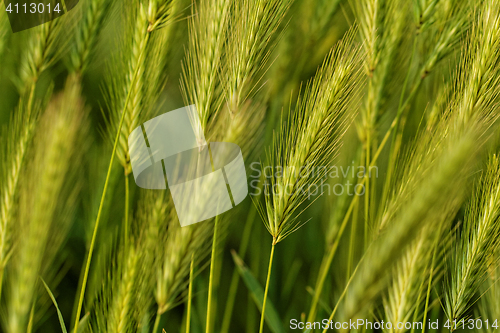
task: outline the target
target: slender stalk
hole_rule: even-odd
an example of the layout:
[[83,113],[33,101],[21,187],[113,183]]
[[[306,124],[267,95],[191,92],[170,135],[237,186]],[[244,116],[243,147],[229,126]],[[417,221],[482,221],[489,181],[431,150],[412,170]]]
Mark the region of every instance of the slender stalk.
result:
[[[357,271],[360,266],[362,260],[363,260],[362,258],[360,262],[356,267],[347,284],[339,298],[328,320],[328,322],[332,321],[333,318],[337,311],[339,307],[341,302],[344,298],[347,293],[348,288],[353,280],[354,277],[357,272]],[[324,333],[326,333],[328,329],[328,327],[326,327],[323,332]]]
[[[81,310],[82,309],[84,296],[90,268],[90,264],[95,244],[99,224],[104,204],[114,160],[121,133],[121,129],[123,125],[127,107],[131,96],[131,89],[129,89],[127,95],[123,109],[114,143],[106,178],[102,196],[101,197],[100,203],[89,250],[86,261],[84,277],[80,291],[79,300],[75,320],[74,332],[77,332]],[[133,85],[136,79],[138,71],[136,67],[134,74],[130,84]],[[141,61],[144,56],[144,52],[141,52],[139,61]],[[149,39],[150,33],[146,34],[146,44]]]
[[[370,181],[368,180],[365,185],[366,186],[365,193],[364,217],[364,249],[366,249],[368,245],[369,225],[369,216],[370,194]],[[365,172],[369,172],[370,158],[371,142],[370,137],[371,127],[367,132],[367,140],[365,150],[365,162],[366,168]]]
[[[237,291],[239,283],[239,274],[236,268],[233,271],[233,273],[230,285],[228,297],[224,313],[222,326],[221,333],[225,333],[229,332],[230,324],[234,306]],[[255,206],[252,205],[251,211],[248,216],[239,250],[237,254],[241,257],[244,257],[246,253],[248,246],[251,234],[253,223],[255,219],[256,211]]]
[[217,216],[215,219],[213,239],[212,248],[211,258],[210,273],[209,283],[208,300],[207,304],[206,327],[206,333],[210,333],[211,312],[213,292],[214,272],[215,262],[216,256],[217,234],[218,221],[219,219]]
[[[254,301],[250,291],[246,293],[247,299],[247,303],[246,324],[246,333],[255,333],[258,329],[258,311],[254,305]],[[262,256],[263,252],[261,247],[257,246],[252,249],[252,255],[250,258],[250,268],[256,278],[263,274],[261,274],[261,268]],[[256,232],[256,239],[259,239],[264,236],[263,230],[257,227]]]
[[30,313],[29,320],[26,332],[29,333],[31,333],[33,329],[33,320],[35,310],[34,312],[36,302],[33,302],[33,304]]
[[[342,236],[351,214],[359,199],[359,195],[355,195],[350,205],[342,222],[333,245],[330,248],[328,255],[321,265],[320,272],[316,285],[315,292],[307,321],[312,323],[316,314],[319,297],[323,288],[328,272]],[[391,132],[395,127],[396,122],[394,121],[384,137],[369,166],[370,167],[374,166],[383,148],[389,139]],[[359,184],[363,185],[368,178],[366,172],[365,176]]]
[[30,116],[33,109],[34,98],[34,94],[36,86],[36,83],[32,83],[30,88],[29,89],[28,101],[27,105],[28,113]]
[[270,256],[268,271],[264,296],[262,308],[259,333],[263,333],[263,328],[265,316],[265,311],[268,292],[271,273],[273,260],[276,241],[274,238],[273,241]]
[[193,281],[194,261],[194,251],[191,256],[190,273],[189,281],[188,301],[187,308],[186,329],[186,333],[189,333],[190,329],[191,310],[192,304],[192,299]]
[[[368,182],[370,182],[370,192],[367,191],[367,195],[370,195],[369,216],[373,222],[376,216],[375,212],[378,207],[377,202],[377,182],[378,178],[376,177],[372,177],[371,174],[370,165],[368,165],[368,169],[364,171],[367,173],[368,177]],[[373,144],[374,148],[377,147],[377,141],[373,139]]]
[[[389,191],[389,187],[392,180],[392,176],[394,169],[394,161],[398,151],[396,148],[396,143],[398,135],[400,131],[399,125],[401,122],[401,118],[404,110],[416,92],[416,88],[420,86],[421,79],[418,80],[416,84],[411,91],[409,97],[404,101],[404,97],[406,90],[411,71],[411,66],[413,62],[415,55],[417,40],[415,37],[414,41],[411,55],[410,64],[405,78],[400,97],[397,113],[395,119],[395,130],[392,134],[390,149],[389,154],[387,175],[385,181],[383,189],[382,199],[381,203],[386,202]],[[381,214],[383,210],[382,206],[379,211],[379,214]]]
[[129,176],[126,172],[124,179],[125,177],[125,201],[124,222],[124,244],[126,249],[128,245],[129,233],[129,202],[130,198],[128,197],[130,196],[129,191]]
[[158,309],[157,314],[155,320],[155,321],[152,332],[155,333],[158,331],[159,323],[160,323],[162,312],[161,314],[159,310]]
[[3,280],[5,268],[3,267],[3,263],[1,267],[0,265],[0,300],[1,298],[2,292]]
[[359,201],[356,201],[356,202],[353,209],[353,216],[351,224],[351,231],[349,244],[348,261],[346,277],[346,280],[350,280],[349,279],[351,275],[352,266],[354,259],[354,243],[356,239],[357,230],[358,210]]
[[[326,278],[334,256],[338,247],[341,238],[348,221],[355,205],[359,198],[359,196],[355,196],[352,201],[341,224],[339,231],[335,240],[328,253],[326,259],[320,269],[320,274],[316,286],[311,308],[309,313],[308,322],[314,319],[316,315],[317,307],[319,301],[319,297],[323,288]],[[366,178],[363,178],[362,185]]]

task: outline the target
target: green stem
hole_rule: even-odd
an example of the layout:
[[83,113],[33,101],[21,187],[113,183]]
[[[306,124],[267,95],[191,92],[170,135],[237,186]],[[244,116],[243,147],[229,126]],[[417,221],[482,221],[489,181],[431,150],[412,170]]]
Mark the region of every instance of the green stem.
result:
[[[323,262],[320,269],[320,274],[316,284],[315,291],[312,303],[307,322],[312,322],[316,314],[318,302],[329,270],[334,256],[338,247],[341,238],[348,221],[355,205],[359,198],[360,197],[356,195],[351,202],[351,203],[341,224],[339,231],[333,244],[330,249],[326,258]],[[364,177],[361,183],[362,185],[364,182]]]
[[351,231],[349,245],[348,261],[347,270],[346,280],[350,280],[349,279],[351,275],[352,266],[354,259],[354,244],[356,239],[358,214],[357,205],[357,201],[353,209],[354,210],[351,225]]
[[[236,268],[233,271],[228,297],[224,313],[222,326],[221,333],[225,333],[229,332],[230,324],[234,306],[237,291],[239,283],[239,274]],[[246,253],[250,238],[253,224],[253,222],[255,219],[256,211],[255,206],[252,205],[252,207],[247,219],[244,230],[242,239],[238,253],[239,257],[244,257]]]
[[217,232],[218,222],[219,218],[217,216],[215,219],[213,239],[212,248],[211,258],[210,273],[209,283],[208,298],[207,306],[206,325],[206,333],[210,333],[211,313],[212,301],[213,293],[214,271],[216,255],[217,236]]
[[[95,244],[99,224],[105,200],[107,190],[117,148],[126,112],[130,98],[132,89],[129,89],[127,95],[123,109],[114,143],[106,178],[95,224],[88,254],[86,261],[85,271],[80,293],[78,305],[75,320],[74,332],[77,332],[80,315],[82,309],[84,296],[90,268],[90,264]],[[131,86],[134,84],[138,73],[138,68],[136,68],[131,82]],[[139,62],[141,62],[144,55],[144,49],[139,58]],[[148,41],[151,33],[146,33],[146,44]]]
[[[247,302],[246,325],[246,333],[255,333],[258,329],[259,322],[258,316],[258,312],[255,306],[253,298],[250,291],[246,292]],[[259,277],[261,270],[262,246],[257,246],[252,249],[252,255],[250,258],[250,268],[253,273],[255,277]],[[268,235],[266,229],[257,227],[255,231],[256,239],[260,239]],[[261,226],[258,223],[257,226]]]
[[186,333],[189,333],[190,329],[191,308],[192,304],[192,299],[193,281],[194,261],[194,251],[191,256],[190,271],[189,282],[188,301],[187,308],[186,329]]
[[[369,216],[372,220],[373,221],[376,216],[376,211],[377,207],[376,202],[377,204],[377,183],[378,179],[375,174],[375,177],[372,177],[371,171],[370,169],[370,165],[368,165],[368,169],[364,171],[368,174],[369,179],[367,180],[371,183],[370,188],[370,193],[368,193],[370,196],[370,203],[371,203],[369,207]],[[377,141],[373,142],[375,148],[376,147],[377,147]]]
[[[364,249],[366,249],[368,245],[369,225],[369,220],[370,188],[370,182],[369,180],[365,182],[366,184],[365,193],[364,198],[365,196],[364,217]],[[366,162],[365,164],[366,168],[365,173],[366,175],[369,170],[370,160],[370,148],[371,150],[370,143],[370,135],[368,135],[366,151],[365,150],[366,158]]]
[[[320,270],[311,307],[307,321],[312,323],[316,314],[319,297],[322,291],[328,272],[342,236],[351,214],[359,199],[359,195],[355,195],[345,215],[333,244],[330,248],[328,255],[322,264]],[[373,161],[369,165],[370,168],[375,164],[382,150],[389,138],[391,131],[395,126],[395,121],[393,121],[390,128],[384,137],[378,149],[373,157]],[[365,172],[365,176],[359,184],[363,185],[367,180],[368,173]]]
[[130,197],[129,190],[129,175],[125,173],[125,202],[124,223],[124,240],[125,248],[128,248],[129,232],[129,195]]
[[31,116],[34,100],[34,94],[36,86],[36,82],[35,84],[34,82],[30,88],[30,91],[28,99],[27,107],[28,109],[28,118],[32,117]]
[[[360,266],[361,262],[364,258],[361,259],[361,260],[356,267],[356,268],[354,271],[347,284],[338,300],[335,307],[332,312],[328,320],[328,322],[332,321],[332,320],[338,309],[342,300],[343,300],[352,281],[357,271]],[[328,329],[328,327],[326,327],[323,332],[324,333],[326,333]]]
[[158,330],[161,319],[162,314],[161,314],[159,310],[158,309],[157,314],[155,320],[154,326],[153,327],[153,331],[151,332],[156,333]]
[[33,304],[31,308],[30,313],[29,319],[26,331],[26,333],[32,333],[33,329],[33,327],[34,315],[36,302],[34,301],[33,300]]
[[[387,174],[384,185],[382,199],[383,204],[387,199],[389,191],[389,187],[392,180],[392,176],[394,169],[394,160],[397,155],[398,149],[396,149],[396,141],[399,131],[399,127],[404,108],[405,109],[416,92],[421,81],[421,79],[418,80],[416,84],[412,89],[407,99],[405,101],[404,97],[406,90],[411,71],[411,65],[413,61],[415,55],[417,40],[415,37],[412,49],[412,53],[410,61],[410,65],[405,79],[400,97],[397,113],[395,119],[395,130],[392,134],[391,144],[390,148]],[[379,215],[382,214],[383,208],[382,205],[379,211]]]
[[274,254],[275,245],[276,243],[274,238],[272,244],[272,245],[269,262],[268,272],[266,281],[266,285],[264,295],[262,309],[259,333],[263,332],[264,321],[265,317],[265,311],[268,292],[271,273]]
[[0,267],[0,299],[1,299],[3,283],[4,270],[5,268],[4,269],[3,264],[2,262],[2,267]]

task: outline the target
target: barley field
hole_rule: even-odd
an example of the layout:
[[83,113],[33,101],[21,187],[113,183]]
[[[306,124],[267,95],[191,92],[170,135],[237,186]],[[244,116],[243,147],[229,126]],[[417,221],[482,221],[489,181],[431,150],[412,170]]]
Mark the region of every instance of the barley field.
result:
[[[0,4],[0,330],[5,333],[58,332],[224,333],[343,332],[375,333],[500,332],[500,1],[488,0],[80,0],[73,8],[61,1],[61,16],[15,33],[10,21],[25,4],[40,12],[50,9],[49,0],[6,0]],[[205,141],[238,144],[245,164],[248,196],[232,209],[207,220],[182,227],[170,187],[165,190],[138,187],[128,137],[151,118],[194,104],[199,119],[195,131]],[[208,187],[199,200],[210,199],[212,189]]]

